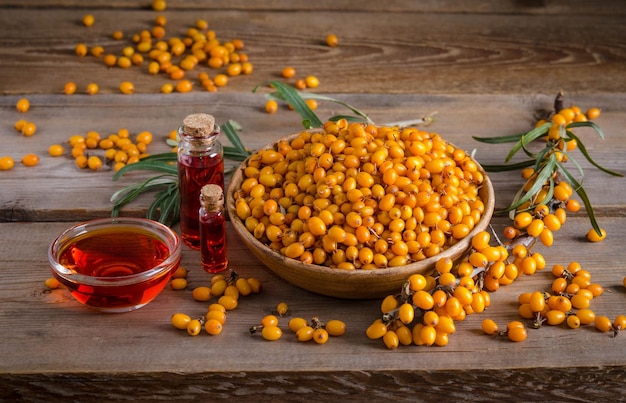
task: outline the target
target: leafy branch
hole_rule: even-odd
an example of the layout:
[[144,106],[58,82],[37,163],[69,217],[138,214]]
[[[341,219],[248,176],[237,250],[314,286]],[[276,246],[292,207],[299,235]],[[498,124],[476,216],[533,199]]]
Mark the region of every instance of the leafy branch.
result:
[[[587,161],[594,166],[609,175],[622,177],[622,174],[603,167],[592,158],[580,137],[573,134],[573,129],[584,127],[593,129],[600,138],[604,140],[604,134],[598,125],[579,112],[578,121],[568,121],[561,123],[556,119],[539,123],[536,127],[526,133],[494,137],[472,137],[477,141],[488,144],[495,144],[514,143],[505,159],[506,164],[498,165],[482,165],[487,172],[499,172],[523,169],[532,169],[533,173],[525,184],[516,195],[511,203],[504,211],[513,214],[524,206],[526,210],[531,210],[539,204],[556,204],[552,194],[557,181],[565,180],[579,196],[584,205],[592,226],[595,231],[600,235],[600,228],[597,222],[591,202],[582,184],[583,171],[579,163],[575,160],[570,152],[577,148]],[[579,180],[563,166],[566,161],[572,162],[578,169],[581,179]],[[540,139],[545,139],[545,147],[537,152],[532,152],[528,147],[534,142]],[[555,109],[553,116],[562,111],[562,94],[559,94],[555,102]],[[509,163],[521,150],[529,159],[515,163]],[[542,200],[537,200],[537,196],[543,188],[548,191]]]

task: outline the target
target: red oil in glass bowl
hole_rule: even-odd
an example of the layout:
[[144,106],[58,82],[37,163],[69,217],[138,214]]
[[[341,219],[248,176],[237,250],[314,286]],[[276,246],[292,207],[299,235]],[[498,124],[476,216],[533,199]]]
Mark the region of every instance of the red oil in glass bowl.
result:
[[70,228],[57,237],[51,245],[48,252],[52,273],[70,292],[79,302],[102,311],[111,312],[125,312],[138,309],[154,299],[162,290],[180,263],[182,246],[177,234],[167,227],[154,221],[140,218],[124,218],[116,217],[89,221]]

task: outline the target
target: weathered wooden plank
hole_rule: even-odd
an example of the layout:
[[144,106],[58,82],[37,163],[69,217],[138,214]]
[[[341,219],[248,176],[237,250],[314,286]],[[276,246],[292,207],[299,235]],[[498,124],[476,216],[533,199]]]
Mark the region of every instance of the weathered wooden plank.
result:
[[[166,0],[167,11],[184,10],[208,10],[235,9],[267,11],[304,10],[321,10],[367,12],[391,11],[396,12],[460,13],[472,13],[485,14],[489,13],[544,14],[613,15],[617,13],[625,13],[623,3],[618,0],[611,0],[600,3],[592,3],[582,0],[567,1],[563,0],[546,2],[537,0],[524,2],[509,0],[500,1],[492,0],[469,3],[457,0],[431,0],[415,2],[410,2],[399,0],[393,0],[382,2],[371,1],[367,2],[320,0],[313,4],[304,0],[264,0],[260,1],[232,0],[220,0],[208,2],[196,2],[192,3],[182,0]],[[152,2],[148,0],[141,1],[121,0],[93,0],[88,3],[78,0],[4,0],[1,5],[7,7],[30,8],[40,8],[51,7],[55,8],[122,9],[150,9]]]
[[[623,334],[614,338],[588,327],[575,330],[560,326],[529,330],[529,339],[521,344],[483,335],[479,328],[482,319],[490,317],[503,326],[510,320],[518,319],[517,298],[521,292],[549,289],[552,280],[551,265],[578,261],[592,273],[592,279],[605,287],[605,294],[592,300],[592,310],[611,318],[624,313],[624,289],[622,284],[626,251],[622,246],[624,219],[600,219],[610,236],[603,243],[591,244],[582,239],[587,227],[585,218],[571,218],[556,236],[555,247],[535,247],[546,259],[549,268],[532,276],[523,276],[492,294],[492,304],[484,314],[468,315],[464,322],[457,322],[457,330],[446,347],[402,347],[394,351],[387,350],[380,340],[368,340],[363,331],[379,314],[379,300],[344,300],[319,296],[291,286],[264,268],[229,230],[228,236],[230,265],[241,275],[258,277],[263,283],[263,293],[241,299],[239,308],[229,313],[223,333],[215,338],[207,335],[191,337],[169,325],[169,317],[178,310],[193,315],[205,314],[207,303],[194,302],[189,291],[175,291],[168,288],[151,304],[133,313],[103,315],[82,307],[63,290],[45,291],[42,281],[50,275],[47,267],[46,250],[54,235],[62,231],[70,223],[0,223],[0,265],[3,269],[3,291],[0,297],[0,357],[0,373],[48,376],[98,374],[134,374],[138,376],[165,373],[193,374],[298,373],[405,371],[444,371],[460,373],[490,370],[527,370],[528,377],[534,368],[580,368],[581,375],[589,368],[623,367],[626,360]],[[347,323],[348,333],[323,345],[298,343],[286,327],[289,316],[280,321],[286,332],[281,340],[270,343],[248,332],[249,327],[271,312],[280,300],[289,303],[290,315],[310,318],[317,314],[322,320],[341,319]],[[209,283],[210,276],[201,271],[198,252],[185,249],[183,263],[189,270],[190,288]],[[499,232],[506,220],[497,219],[493,222]]]
[[[108,199],[115,191],[150,175],[141,173],[130,174],[116,182],[112,182],[112,171],[95,172],[76,168],[70,157],[51,158],[47,154],[48,145],[65,142],[73,134],[84,134],[91,129],[107,135],[125,127],[133,133],[149,129],[154,135],[154,143],[149,147],[152,153],[170,150],[164,141],[169,131],[179,126],[186,114],[200,111],[213,113],[222,122],[229,118],[238,122],[245,128],[240,134],[244,143],[253,150],[302,129],[298,115],[285,109],[274,115],[263,112],[264,98],[259,94],[192,93],[184,95],[103,95],[96,97],[83,96],[39,95],[30,97],[33,108],[24,116],[13,109],[18,97],[8,96],[0,98],[0,120],[7,122],[0,131],[11,140],[1,147],[0,154],[12,156],[18,162],[25,153],[35,153],[41,157],[40,165],[32,168],[23,167],[19,162],[15,168],[0,174],[0,221],[45,221],[85,219],[109,215],[111,207]],[[470,139],[474,135],[488,137],[523,132],[529,128],[536,109],[550,107],[553,96],[479,95],[434,96],[410,95],[334,95],[368,113],[374,121],[382,123],[421,117],[436,110],[435,123],[428,129],[437,132],[453,143],[469,151],[476,149],[476,159],[485,164],[501,164],[510,145],[485,145]],[[573,96],[570,100],[581,107],[599,106],[604,111],[598,121],[607,138],[602,142],[591,130],[582,131],[589,151],[604,166],[624,173],[623,160],[626,145],[619,134],[626,123],[625,99],[623,95]],[[626,203],[623,178],[610,177],[589,165],[580,154],[574,153],[585,171],[584,185],[600,215],[623,215]],[[496,190],[497,208],[504,208],[522,184],[518,172],[491,174]],[[38,124],[38,132],[32,137],[22,137],[10,125],[19,118],[28,118]],[[128,215],[141,215],[152,199],[149,194],[123,211]],[[322,118],[347,111],[340,106],[326,102],[317,111]]]
[[252,399],[264,401],[278,401],[305,402],[336,399],[347,402],[358,402],[382,399],[400,401],[441,402],[442,397],[456,401],[500,401],[513,397],[519,401],[594,401],[599,400],[618,401],[626,392],[624,367],[605,367],[601,368],[535,368],[524,370],[431,371],[422,368],[411,371],[365,371],[321,373],[265,372],[212,373],[192,374],[163,373],[146,375],[120,374],[5,375],[0,378],[0,398],[47,402],[52,399],[95,400],[131,400],[128,389],[132,390],[132,400],[146,400],[155,401],[172,398],[173,394],[178,399]]
[[[288,65],[296,67],[300,76],[317,75],[322,85],[315,91],[338,93],[419,93],[435,94],[458,93],[516,93],[533,94],[563,90],[572,93],[617,93],[626,91],[624,38],[626,33],[623,16],[616,12],[609,15],[538,15],[532,17],[506,13],[488,14],[447,13],[442,15],[426,13],[302,11],[274,12],[238,10],[210,11],[183,10],[168,14],[168,38],[173,35],[181,36],[200,17],[204,17],[221,40],[243,39],[255,71],[249,76],[232,78],[222,92],[249,91],[259,82],[278,77],[282,68]],[[123,29],[129,41],[133,33],[151,28],[156,13],[146,10],[98,10],[97,23],[89,29],[79,23],[85,11],[80,9],[55,9],[27,10],[6,8],[0,15],[3,34],[0,40],[0,91],[5,94],[60,93],[66,81],[75,81],[81,92],[90,81],[98,82],[102,93],[117,93],[120,80],[131,79],[140,93],[157,93],[167,78],[147,75],[145,66],[126,69],[106,68],[102,61],[91,57],[79,58],[74,55],[74,47],[80,41],[90,46],[103,45],[106,51],[118,54],[129,42],[111,40],[113,30]],[[328,32],[335,32],[341,40],[338,47],[330,48],[322,42]],[[205,66],[196,70],[213,74],[217,72]],[[195,71],[189,77],[196,78]]]

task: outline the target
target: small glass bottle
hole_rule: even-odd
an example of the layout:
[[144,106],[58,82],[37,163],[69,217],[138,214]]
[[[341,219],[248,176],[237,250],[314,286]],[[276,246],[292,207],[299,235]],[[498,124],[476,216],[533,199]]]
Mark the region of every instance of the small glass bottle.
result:
[[183,124],[178,131],[180,142],[178,148],[178,169],[180,204],[180,217],[181,237],[185,244],[194,249],[200,249],[200,240],[198,214],[200,206],[199,196],[202,186],[209,184],[217,184],[224,190],[224,169],[223,148],[218,139],[220,132],[220,127],[216,125],[214,117],[207,114],[199,113],[189,115],[184,119]]
[[226,246],[226,224],[224,208],[224,195],[221,186],[209,184],[201,188],[199,216],[201,261],[203,270],[210,273],[217,273],[226,269],[228,265],[227,251]]

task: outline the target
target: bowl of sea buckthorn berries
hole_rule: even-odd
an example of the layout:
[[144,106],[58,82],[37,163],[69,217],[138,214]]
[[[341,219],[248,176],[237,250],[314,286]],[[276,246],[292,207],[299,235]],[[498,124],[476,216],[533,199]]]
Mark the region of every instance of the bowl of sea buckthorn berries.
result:
[[343,120],[325,122],[321,129],[304,131],[280,139],[253,153],[233,174],[227,193],[227,209],[234,229],[253,254],[274,273],[296,286],[322,295],[350,299],[378,298],[397,291],[412,274],[430,274],[439,258],[457,260],[470,248],[472,236],[488,227],[494,209],[495,199],[492,185],[485,171],[469,154],[449,143],[439,135],[414,127],[380,126],[370,123],[349,122]]

